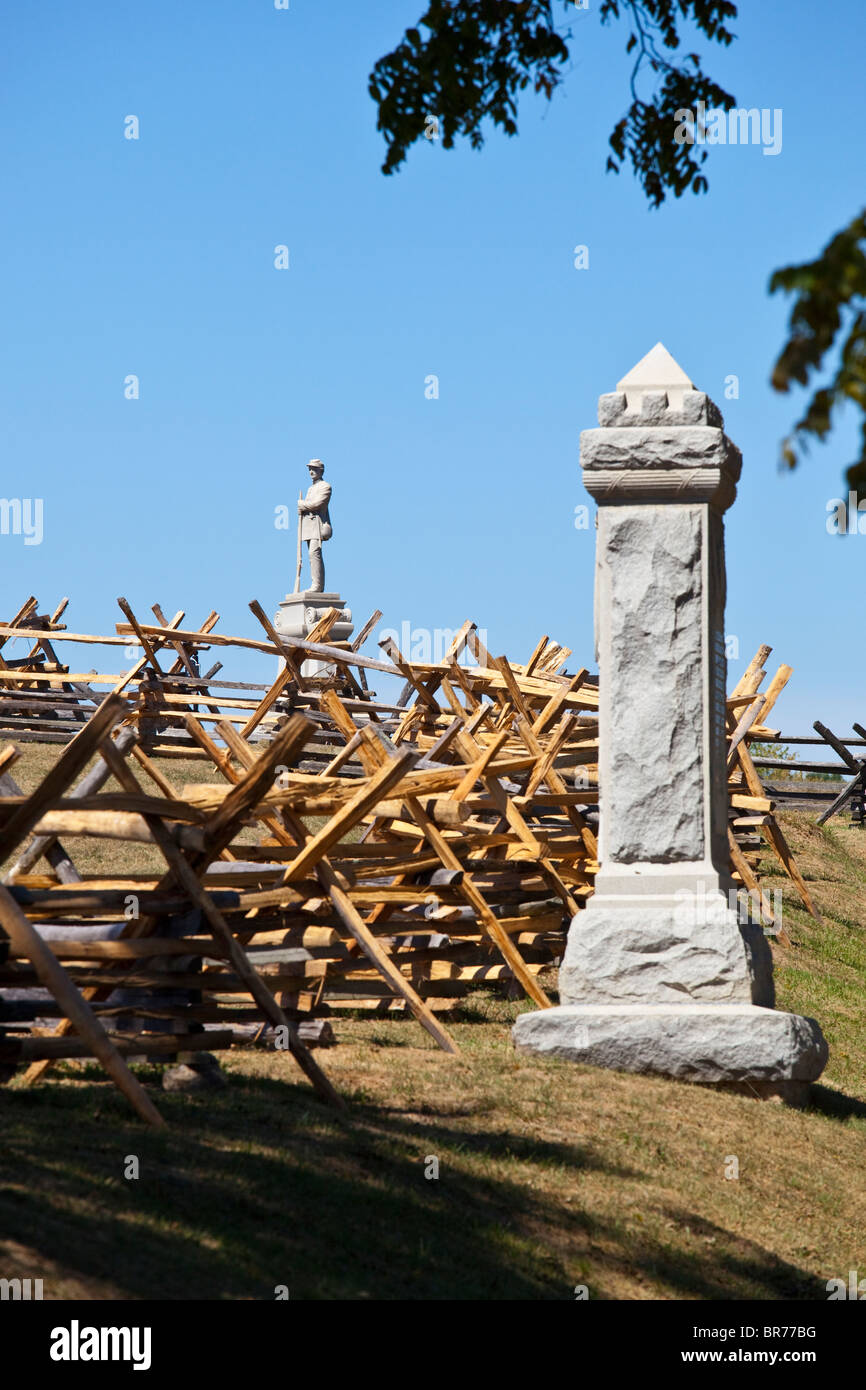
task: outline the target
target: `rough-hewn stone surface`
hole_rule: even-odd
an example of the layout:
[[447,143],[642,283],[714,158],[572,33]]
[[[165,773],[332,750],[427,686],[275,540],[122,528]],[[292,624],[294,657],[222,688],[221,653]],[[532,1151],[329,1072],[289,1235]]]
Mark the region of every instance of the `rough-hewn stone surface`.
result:
[[812,1081],[820,1075],[827,1061],[827,1046],[816,1020],[744,1004],[716,1005],[670,1005],[562,1007],[520,1015],[511,1033],[518,1049],[616,1070],[663,1075],[683,1080],[716,1084],[749,1081]]
[[643,391],[639,411],[628,411],[626,392],[606,393],[598,399],[598,426],[626,428],[653,425],[675,427],[691,425],[706,425],[723,428],[723,419],[717,406],[703,393],[693,388],[681,393],[681,405],[671,405],[667,392]]
[[697,425],[674,427],[649,422],[639,427],[601,428],[584,431],[581,435],[581,462],[585,471],[596,469],[684,469],[720,468],[727,465],[739,472],[739,455],[719,428]]
[[[681,1003],[687,999],[721,1002],[754,1002],[753,972],[736,916],[721,893],[705,897],[653,903],[652,897],[593,901],[574,919],[559,975],[560,999],[567,1004],[624,1003]],[[760,997],[768,1003],[765,980]]]
[[704,800],[703,573],[702,569],[704,506],[643,506],[601,508],[597,541],[600,571],[600,658],[606,688],[615,692],[612,728],[603,755],[603,862],[702,860],[707,849]]

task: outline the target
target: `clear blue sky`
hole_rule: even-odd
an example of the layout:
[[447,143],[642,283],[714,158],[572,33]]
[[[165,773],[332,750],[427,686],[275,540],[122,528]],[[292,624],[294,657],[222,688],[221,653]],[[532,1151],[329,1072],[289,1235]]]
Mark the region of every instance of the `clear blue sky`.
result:
[[[775,158],[741,145],[710,152],[710,192],[651,211],[630,172],[606,176],[607,135],[628,104],[623,28],[599,26],[598,0],[574,16],[574,70],[551,104],[524,96],[518,139],[492,132],[483,152],[416,147],[400,174],[385,179],[367,73],[424,9],[424,0],[293,0],[287,12],[264,0],[55,3],[7,8],[2,49],[3,495],[44,498],[44,543],[0,536],[4,617],[32,591],[47,608],[68,592],[71,629],[112,632],[120,593],[144,611],[154,600],[197,621],[216,606],[224,630],[259,635],[246,603],[257,596],[270,611],[294,582],[294,533],[274,529],[274,507],[295,500],[310,456],[321,456],[334,489],[327,571],[361,622],[377,606],[390,627],[454,627],[470,615],[487,631],[491,648],[523,660],[543,631],[573,647],[578,663],[592,664],[593,531],[574,530],[574,507],[581,502],[578,431],[595,423],[595,400],[659,339],[723,409],[729,434],[744,452],[743,484],[728,520],[728,629],[741,643],[732,678],[763,640],[796,674],[778,709],[783,729],[805,731],[816,716],[845,729],[866,717],[862,620],[866,536],[830,537],[824,523],[855,444],[851,420],[793,476],[778,473],[778,441],[802,403],[771,392],[767,379],[787,321],[786,302],[765,292],[772,268],[813,255],[863,204],[862,69],[866,17],[861,0],[817,6],[804,0],[744,0],[733,48],[710,52],[706,67],[743,105],[783,109],[783,150]],[[290,270],[274,269],[274,246],[289,245]],[[573,247],[589,246],[589,270],[574,270]],[[140,400],[124,399],[124,378],[140,377]],[[124,139],[124,117],[139,117],[140,140]],[[727,375],[739,376],[740,399],[723,399]],[[427,374],[439,376],[439,400],[424,398]]]

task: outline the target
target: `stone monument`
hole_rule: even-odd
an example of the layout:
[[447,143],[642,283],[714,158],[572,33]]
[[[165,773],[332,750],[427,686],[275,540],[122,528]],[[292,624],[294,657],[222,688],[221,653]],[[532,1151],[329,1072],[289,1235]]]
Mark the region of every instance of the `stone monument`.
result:
[[512,1032],[517,1047],[608,1068],[660,1074],[696,1082],[734,1085],[800,1102],[827,1062],[827,1046],[816,1021],[774,1010],[771,954],[762,930],[738,914],[729,871],[727,831],[724,512],[734,500],[742,456],[723,431],[722,415],[659,343],[599,403],[599,428],[581,433],[582,479],[599,506],[596,566],[596,640],[600,688],[600,868],[588,907],[573,919],[559,977],[561,1006],[520,1016]]
[[[299,496],[298,511],[297,564],[294,591],[280,603],[273,625],[279,633],[294,637],[307,637],[329,608],[341,609],[341,616],[329,631],[327,642],[347,640],[353,631],[352,614],[339,593],[326,591],[323,546],[332,536],[329,506],[332,493],[331,485],[324,480],[324,465],[320,459],[311,459],[308,465],[310,484],[306,496]],[[310,676],[327,674],[333,669],[326,662],[306,661],[301,666],[302,675]],[[302,591],[300,587],[304,543],[307,547],[310,570],[310,586]]]

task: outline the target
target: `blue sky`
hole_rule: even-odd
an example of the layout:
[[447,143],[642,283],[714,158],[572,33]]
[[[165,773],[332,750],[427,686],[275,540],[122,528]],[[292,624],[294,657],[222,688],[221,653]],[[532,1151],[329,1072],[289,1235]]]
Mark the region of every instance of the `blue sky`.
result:
[[[5,495],[44,498],[43,544],[0,536],[4,617],[32,591],[47,609],[68,593],[70,629],[112,632],[120,593],[144,612],[155,601],[198,622],[215,606],[224,631],[259,635],[246,603],[255,596],[270,610],[294,583],[295,535],[274,527],[275,508],[295,500],[310,456],[321,456],[334,490],[326,572],[361,622],[378,606],[388,627],[453,628],[472,615],[494,649],[524,660],[543,631],[574,648],[577,663],[592,664],[593,532],[574,529],[574,507],[589,500],[579,480],[578,432],[595,424],[595,402],[660,338],[699,387],[716,398],[745,461],[738,499],[728,518],[728,631],[740,642],[731,680],[763,640],[796,672],[778,708],[782,729],[804,733],[816,717],[843,731],[864,718],[861,620],[866,536],[828,536],[826,508],[856,447],[850,419],[793,475],[778,472],[778,443],[802,402],[772,393],[767,378],[785,331],[787,303],[765,292],[774,267],[810,257],[862,206],[862,3],[744,2],[733,47],[708,53],[706,67],[743,105],[783,109],[783,150],[773,158],[750,146],[717,147],[706,164],[711,191],[650,210],[632,174],[605,175],[608,133],[628,103],[624,29],[599,26],[598,0],[574,16],[573,70],[551,104],[525,95],[515,140],[492,131],[483,152],[416,147],[400,173],[386,179],[367,73],[424,9],[423,0],[292,0],[287,12],[267,0],[152,1],[136,7],[92,0],[18,7],[6,13],[0,119],[2,126],[4,326],[0,383]],[[574,245],[589,246],[589,270],[574,269]],[[124,139],[124,117],[139,117],[140,139]],[[274,269],[276,245],[289,246],[290,269]],[[124,399],[127,375],[139,376],[140,399]],[[728,375],[739,377],[739,400],[724,399]],[[429,374],[439,377],[439,399],[424,397]]]

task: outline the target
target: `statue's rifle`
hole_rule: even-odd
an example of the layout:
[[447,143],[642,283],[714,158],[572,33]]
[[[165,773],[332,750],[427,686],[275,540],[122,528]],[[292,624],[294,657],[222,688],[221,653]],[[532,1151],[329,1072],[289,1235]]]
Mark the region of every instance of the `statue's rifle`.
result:
[[[297,565],[294,592],[298,593],[300,589],[300,583],[302,567],[302,532],[303,514],[299,510],[298,515],[297,554]],[[302,491],[299,491],[299,503],[303,496]]]

